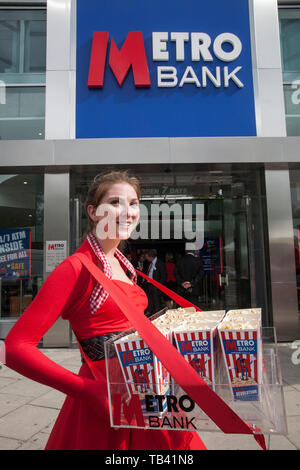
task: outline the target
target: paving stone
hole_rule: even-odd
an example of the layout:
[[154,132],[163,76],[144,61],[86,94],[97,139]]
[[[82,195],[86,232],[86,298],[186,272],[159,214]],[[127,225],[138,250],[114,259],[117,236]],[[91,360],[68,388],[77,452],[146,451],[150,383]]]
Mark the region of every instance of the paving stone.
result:
[[290,441],[292,444],[296,446],[299,451],[300,449],[300,421],[299,416],[288,417],[288,433],[287,437]]
[[25,441],[29,439],[34,435],[51,423],[53,423],[57,416],[58,411],[53,409],[29,405],[25,405],[8,414],[4,417],[0,418],[0,436]]
[[252,436],[244,435],[237,435],[233,434],[229,435],[217,432],[218,433],[207,432],[203,433],[199,431],[199,435],[203,441],[208,450],[260,450],[260,446],[258,444]]
[[[38,397],[50,390],[49,387],[26,378],[14,381],[11,381],[11,383],[1,387],[0,390],[1,393],[7,393],[22,396],[34,397]],[[4,380],[11,380],[9,379],[1,379]]]
[[0,390],[1,390],[10,385],[16,383],[18,379],[12,378],[0,377]]
[[33,397],[25,397],[18,395],[3,393],[0,392],[0,417],[2,417],[8,413],[15,410],[19,408],[30,401]]
[[41,429],[41,431],[39,432],[47,434],[49,436],[53,428],[54,422],[52,422],[48,424],[45,428]]
[[48,435],[43,433],[37,433],[28,440],[27,441],[22,443],[17,449],[18,450],[44,450],[48,440]]
[[286,415],[289,416],[298,416],[299,418],[299,423],[300,421],[300,395],[299,391],[295,390],[291,390],[287,391],[285,389],[284,395],[285,401]]
[[11,439],[3,437],[0,437],[0,449],[3,450],[14,450],[18,449],[21,444],[22,446],[22,441],[14,440],[16,439]]
[[43,407],[59,409],[61,408],[64,401],[65,401],[66,395],[56,390],[51,390],[50,388],[50,391],[35,399],[31,401],[30,402],[31,405],[39,406]]
[[0,371],[0,378],[5,377],[3,378],[19,379],[23,377],[22,375],[15,371],[9,368],[4,365],[2,365]]
[[270,439],[270,445],[269,449],[272,450],[298,450],[298,447],[297,447],[290,441],[288,437],[284,436],[276,435],[272,435]]

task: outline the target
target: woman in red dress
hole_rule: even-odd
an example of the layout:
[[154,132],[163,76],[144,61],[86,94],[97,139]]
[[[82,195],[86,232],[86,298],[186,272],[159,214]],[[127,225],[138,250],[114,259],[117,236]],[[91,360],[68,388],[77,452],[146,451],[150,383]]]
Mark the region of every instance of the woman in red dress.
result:
[[[67,396],[46,445],[46,450],[195,450],[206,449],[197,433],[188,431],[142,430],[110,427],[105,362],[101,355],[97,358],[99,366],[103,373],[103,380],[95,380],[87,364],[83,363],[77,375],[50,360],[38,349],[37,345],[59,316],[69,321],[85,353],[94,342],[103,347],[103,342],[113,334],[133,327],[108,294],[76,258],[70,256],[63,261],[49,276],[33,301],[10,332],[5,341],[6,365],[27,377],[65,393]],[[138,223],[140,190],[138,180],[130,176],[125,172],[113,172],[95,177],[88,194],[86,208],[89,220],[88,234],[84,242],[76,252],[84,254],[114,282],[118,284],[131,302],[143,312],[147,306],[147,298],[144,292],[136,283],[136,274],[133,267],[117,248],[121,241],[127,239]]]

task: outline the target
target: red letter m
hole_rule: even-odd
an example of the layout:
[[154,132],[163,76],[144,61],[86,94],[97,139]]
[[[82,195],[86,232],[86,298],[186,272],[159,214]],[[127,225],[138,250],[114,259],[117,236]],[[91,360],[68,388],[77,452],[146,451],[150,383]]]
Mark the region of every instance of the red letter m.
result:
[[232,351],[237,351],[237,348],[235,340],[226,340],[226,344],[225,351],[226,353],[230,353]]
[[133,424],[141,427],[145,427],[145,423],[138,394],[133,394],[128,405],[127,405],[125,401],[121,399],[121,394],[113,394],[112,398],[113,404],[113,424],[117,426],[121,424],[121,407],[123,409],[124,416],[127,422],[122,424],[131,424],[133,417],[135,416],[136,421],[133,422]]
[[192,346],[190,341],[182,341],[181,344],[181,350],[182,354],[184,354],[188,352],[192,353]]
[[[119,84],[121,86],[131,66],[133,71],[134,81],[136,87],[150,87],[151,84],[143,39],[142,32],[129,32],[129,33],[120,51],[112,38],[111,43],[109,59],[109,64],[113,73]],[[89,88],[103,87],[105,65],[109,33],[107,32],[94,32],[93,39],[90,62],[88,85]]]

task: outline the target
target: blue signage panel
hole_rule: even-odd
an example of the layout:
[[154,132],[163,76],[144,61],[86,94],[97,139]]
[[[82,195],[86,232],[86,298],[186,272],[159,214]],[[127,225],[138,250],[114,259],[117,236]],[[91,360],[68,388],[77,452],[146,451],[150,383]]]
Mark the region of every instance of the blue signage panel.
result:
[[119,353],[122,364],[122,365],[127,367],[132,365],[139,364],[148,364],[153,363],[153,355],[152,351],[148,348],[144,349],[137,349],[135,350],[123,351]]
[[180,353],[184,355],[205,354],[210,354],[211,352],[211,348],[210,339],[205,339],[207,340],[196,340],[178,341],[178,345],[179,347]]
[[0,278],[5,279],[26,279],[30,278],[31,260],[31,233],[30,229],[7,229],[5,230],[0,230]]
[[223,339],[223,345],[225,353],[226,354],[257,354],[257,340],[255,339],[240,339],[238,340],[234,339],[228,340],[230,339]]
[[222,262],[221,253],[221,246],[222,240],[218,237],[205,237],[203,246],[200,250],[200,255],[203,263],[204,273],[214,275],[220,274],[222,271],[221,266]]
[[248,0],[212,0],[206,1],[192,0],[186,1],[170,0],[77,0],[76,138],[155,137],[240,136],[256,136]]

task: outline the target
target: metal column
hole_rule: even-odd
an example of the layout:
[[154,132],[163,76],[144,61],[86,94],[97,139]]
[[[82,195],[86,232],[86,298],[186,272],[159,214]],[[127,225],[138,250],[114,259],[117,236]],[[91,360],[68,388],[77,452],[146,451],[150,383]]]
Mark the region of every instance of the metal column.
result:
[[[69,173],[45,173],[44,194],[44,281],[50,273],[46,271],[46,241],[61,241],[63,240],[67,242],[67,250],[69,250],[69,235],[70,231],[69,222],[70,218],[69,209],[69,202],[70,198],[69,191]],[[68,347],[70,344],[70,330],[69,323],[59,318],[56,322],[43,338],[43,347]]]
[[265,175],[266,189],[269,240],[270,260],[271,282],[273,313],[273,322],[276,329],[279,341],[292,341],[299,337],[300,332],[299,327],[296,275],[294,249],[294,239],[290,184],[288,165],[282,165],[280,169],[274,169],[271,165],[266,167]]

